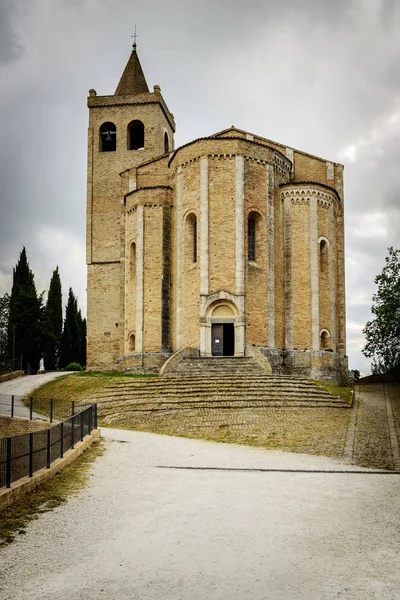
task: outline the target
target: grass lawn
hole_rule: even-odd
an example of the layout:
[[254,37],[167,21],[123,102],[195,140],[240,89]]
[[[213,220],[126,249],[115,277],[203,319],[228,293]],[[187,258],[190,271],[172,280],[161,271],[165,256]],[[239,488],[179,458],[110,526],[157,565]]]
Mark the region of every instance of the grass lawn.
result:
[[[98,413],[100,425],[115,427],[229,443],[238,443],[274,449],[339,457],[343,456],[351,410],[335,408],[278,408],[268,407],[252,408],[234,405],[221,409],[217,402],[214,408],[193,408],[193,404],[187,407],[183,406],[179,409],[170,408],[161,402],[155,402],[154,410],[143,410],[133,402],[114,402],[110,396],[110,402],[103,406],[100,402]],[[65,397],[77,401],[93,399],[118,378],[121,383],[131,381],[131,377],[107,373],[81,373],[59,378],[36,389],[33,395],[62,401]],[[351,389],[334,386],[317,382],[336,395],[341,395],[348,401],[351,396]]]

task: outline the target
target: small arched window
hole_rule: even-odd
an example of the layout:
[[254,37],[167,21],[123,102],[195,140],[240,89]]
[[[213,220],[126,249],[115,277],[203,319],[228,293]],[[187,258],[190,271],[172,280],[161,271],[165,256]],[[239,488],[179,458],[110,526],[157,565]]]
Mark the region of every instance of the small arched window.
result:
[[188,263],[197,263],[197,219],[195,214],[192,213],[187,216],[186,220],[185,233],[185,253]]
[[168,153],[169,151],[169,140],[167,132],[165,132],[164,135],[164,153]]
[[320,348],[321,350],[325,350],[330,349],[331,345],[330,336],[329,332],[326,330],[322,330],[320,336]]
[[319,243],[319,261],[320,273],[326,273],[328,269],[328,251],[329,245],[327,240],[325,239],[321,239]]
[[129,123],[128,128],[128,150],[137,150],[144,149],[144,124],[138,120],[134,120]]
[[116,126],[111,122],[104,122],[100,127],[100,151],[103,152],[116,151]]
[[129,337],[129,352],[131,353],[135,352],[135,335],[133,334],[132,333]]

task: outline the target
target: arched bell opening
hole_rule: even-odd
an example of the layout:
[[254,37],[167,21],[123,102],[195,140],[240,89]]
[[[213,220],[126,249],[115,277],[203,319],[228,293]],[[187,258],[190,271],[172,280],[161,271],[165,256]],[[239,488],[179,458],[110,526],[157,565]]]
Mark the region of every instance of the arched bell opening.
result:
[[99,135],[99,148],[100,152],[108,152],[116,150],[116,139],[117,135],[116,128],[115,124],[111,122],[105,122],[100,126]]
[[128,128],[128,150],[140,150],[144,149],[145,136],[145,132],[144,125],[140,120],[134,120],[129,123]]

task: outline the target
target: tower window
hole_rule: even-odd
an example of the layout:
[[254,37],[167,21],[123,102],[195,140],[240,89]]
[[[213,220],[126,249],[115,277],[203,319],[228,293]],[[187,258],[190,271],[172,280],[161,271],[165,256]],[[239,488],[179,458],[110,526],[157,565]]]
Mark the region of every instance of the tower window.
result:
[[328,268],[328,244],[327,240],[323,239],[320,240],[319,249],[319,257],[320,269],[320,273],[326,273]]
[[169,140],[167,132],[165,132],[164,137],[164,153],[168,153],[169,151]]
[[116,151],[116,126],[111,122],[104,122],[100,127],[100,151],[103,152]]
[[197,263],[197,219],[195,214],[192,213],[187,216],[186,220],[185,229],[185,254],[188,266],[192,263]]
[[133,243],[130,246],[130,279],[134,281],[136,274],[136,245],[137,244]]
[[330,349],[331,345],[330,340],[330,335],[328,331],[327,330],[323,330],[320,335],[320,348],[321,350],[325,350]]
[[132,333],[129,337],[129,352],[131,353],[135,352],[135,335],[133,334]]
[[248,260],[254,262],[256,261],[256,221],[254,217],[250,216],[248,220]]
[[128,128],[128,150],[137,150],[144,149],[144,124],[138,120],[134,120],[129,123]]

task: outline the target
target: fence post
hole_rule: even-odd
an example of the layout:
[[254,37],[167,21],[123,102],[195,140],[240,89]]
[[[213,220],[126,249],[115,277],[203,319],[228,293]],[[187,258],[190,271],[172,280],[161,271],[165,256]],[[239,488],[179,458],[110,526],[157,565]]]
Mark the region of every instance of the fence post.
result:
[[94,407],[94,428],[97,429],[97,404],[95,404]]
[[50,402],[50,423],[54,422],[53,421],[53,399],[51,399]]
[[83,441],[84,437],[84,421],[83,417],[85,413],[86,415],[86,411],[81,411],[80,414],[80,426],[81,432],[80,430],[81,436],[81,441]]
[[47,431],[47,468],[50,468],[51,462],[51,431],[50,427]]
[[11,417],[14,417],[14,413],[15,403],[14,395],[12,395],[11,400]]
[[74,439],[75,433],[74,422],[75,418],[73,415],[71,418],[71,448],[74,449]]
[[89,406],[88,421],[88,432],[89,436],[91,434],[92,422],[92,406]]
[[29,477],[33,477],[33,433],[29,433]]
[[30,397],[30,420],[33,420],[33,397]]
[[64,430],[64,424],[61,420],[60,427],[60,458],[63,458],[63,448]]
[[12,439],[13,438],[9,437],[6,440],[6,487],[9,488],[11,487],[12,471]]
[[75,413],[75,401],[72,401],[71,414],[74,415]]

